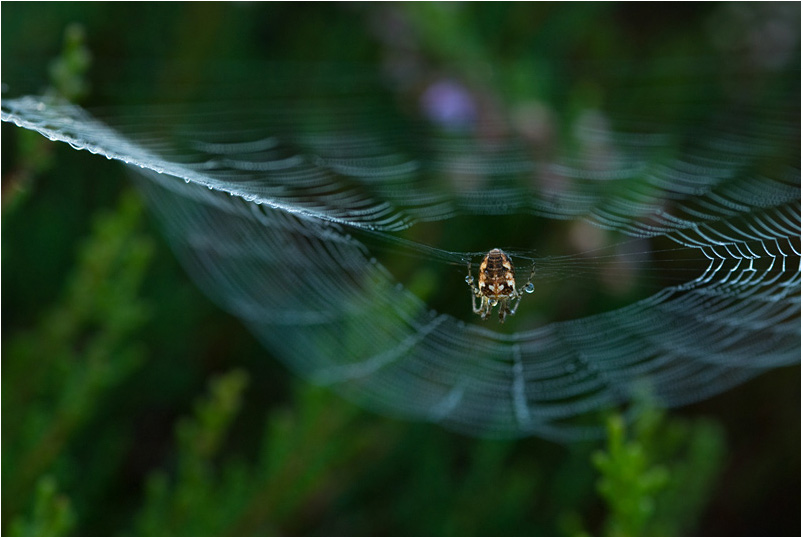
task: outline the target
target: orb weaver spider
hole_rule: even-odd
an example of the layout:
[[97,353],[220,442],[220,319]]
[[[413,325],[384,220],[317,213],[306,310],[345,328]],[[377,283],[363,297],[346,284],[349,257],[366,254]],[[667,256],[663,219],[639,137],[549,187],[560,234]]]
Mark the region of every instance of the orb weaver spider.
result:
[[[499,317],[500,323],[504,323],[507,315],[515,315],[524,292],[533,293],[534,287],[531,281],[535,273],[535,266],[534,266],[527,282],[520,291],[516,287],[514,266],[508,255],[498,248],[494,248],[486,254],[479,267],[478,286],[474,285],[474,278],[471,273],[471,260],[468,261],[468,274],[465,280],[471,289],[473,313],[481,315],[483,320],[487,320],[495,306],[499,305]],[[480,301],[479,307],[477,303],[478,297]]]

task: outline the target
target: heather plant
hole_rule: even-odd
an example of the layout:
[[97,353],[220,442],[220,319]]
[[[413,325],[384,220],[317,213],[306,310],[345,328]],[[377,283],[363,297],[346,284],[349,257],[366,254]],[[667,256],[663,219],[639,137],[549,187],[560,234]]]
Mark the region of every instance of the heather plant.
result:
[[[764,493],[763,480],[784,486],[794,482],[799,430],[776,434],[786,422],[771,404],[800,394],[774,378],[760,388],[762,409],[737,396],[720,406],[716,421],[706,417],[706,408],[668,412],[648,401],[626,415],[608,414],[604,438],[558,443],[533,437],[516,440],[478,439],[451,433],[436,425],[377,415],[327,389],[296,378],[234,319],[203,297],[180,269],[138,192],[128,188],[123,166],[77,152],[3,122],[3,226],[2,532],[11,535],[455,535],[478,536],[554,535],[671,536],[714,531],[722,523],[707,513],[725,505],[759,526],[767,525],[766,503],[737,489]],[[594,28],[582,35],[599,61],[626,54],[613,23],[625,15],[602,4],[581,6],[550,16],[557,8],[522,4],[504,9],[481,3],[466,10],[431,4],[406,5],[404,22],[378,11],[366,19],[331,7],[276,5],[254,50],[273,45],[293,59],[313,57],[322,49],[356,51],[375,63],[382,54],[425,79],[416,67],[422,58],[448,63],[466,86],[480,87],[488,113],[502,97],[515,101],[533,93],[562,102],[564,117],[547,117],[541,102],[520,102],[522,114],[566,139],[583,112],[603,104],[605,98],[592,82],[573,90],[563,86],[574,63],[552,78],[530,52],[553,44],[570,57],[577,53],[570,39],[575,28]],[[103,69],[103,53],[111,51],[115,74],[130,68],[139,84],[98,100],[128,99],[145,88],[161,97],[173,89],[191,96],[212,56],[245,57],[250,49],[236,37],[256,19],[246,5],[230,12],[220,4],[164,5],[151,12],[113,3],[61,6],[69,14],[88,14],[82,24],[69,26],[47,72],[46,96],[77,101],[91,99],[89,67]],[[411,272],[409,289],[429,302],[448,288],[442,274],[414,270],[410,257],[392,251],[387,258]],[[19,21],[31,20],[31,8],[21,4],[4,9],[4,33],[16,43],[32,38]],[[134,19],[142,24],[137,36],[100,31],[97,21]],[[141,46],[151,53],[172,52],[163,62],[128,63],[122,59]],[[661,96],[695,91],[692,84],[672,84],[644,97],[646,102],[663,104]],[[360,36],[388,17],[395,31],[375,37],[381,45]],[[187,68],[186,84],[176,90],[162,81],[179,68]],[[771,440],[761,459],[745,458],[744,447]],[[503,22],[512,29],[493,49],[486,41]],[[527,26],[540,21],[551,20],[537,40],[528,38]],[[43,28],[65,28],[55,10],[42,20]],[[671,32],[671,22],[654,21],[643,32]],[[304,24],[281,33],[300,8]],[[467,298],[461,265],[454,287]],[[357,341],[362,335],[346,326],[341,338]],[[679,38],[666,45],[682,51],[691,44]],[[166,20],[181,29],[165,41]],[[569,294],[554,301],[559,308],[577,298]],[[777,418],[776,431],[764,430],[767,417]],[[483,86],[491,72],[498,87]],[[682,22],[717,20],[682,16]],[[501,224],[512,236],[518,224]],[[798,512],[800,500],[784,495]]]

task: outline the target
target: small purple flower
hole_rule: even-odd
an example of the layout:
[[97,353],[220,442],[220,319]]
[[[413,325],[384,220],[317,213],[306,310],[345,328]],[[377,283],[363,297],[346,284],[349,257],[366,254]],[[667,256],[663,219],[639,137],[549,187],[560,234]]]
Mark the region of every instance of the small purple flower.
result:
[[474,98],[464,86],[452,80],[440,80],[430,85],[422,94],[420,98],[420,106],[425,116],[431,121],[448,130],[462,130],[472,127],[476,120],[477,114],[477,108]]

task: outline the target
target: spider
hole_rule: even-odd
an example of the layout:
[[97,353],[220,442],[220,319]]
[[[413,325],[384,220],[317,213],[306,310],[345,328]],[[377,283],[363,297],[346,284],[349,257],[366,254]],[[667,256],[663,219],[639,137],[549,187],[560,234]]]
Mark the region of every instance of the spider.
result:
[[[495,306],[499,304],[499,317],[500,323],[504,323],[506,316],[515,314],[524,292],[533,293],[534,287],[531,281],[535,273],[535,265],[527,282],[522,288],[523,292],[516,289],[514,267],[509,257],[501,249],[495,248],[487,253],[480,265],[478,279],[479,285],[475,286],[473,277],[471,273],[471,261],[468,262],[468,274],[465,280],[471,289],[472,297],[472,306],[474,314],[480,314],[483,320],[487,320]],[[478,307],[476,302],[477,298],[482,299]]]

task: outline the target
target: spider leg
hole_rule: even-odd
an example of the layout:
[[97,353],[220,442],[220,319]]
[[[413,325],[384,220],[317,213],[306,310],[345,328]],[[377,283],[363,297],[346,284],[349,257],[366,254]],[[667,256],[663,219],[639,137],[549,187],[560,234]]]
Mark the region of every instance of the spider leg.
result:
[[513,316],[516,312],[526,289],[531,286],[533,278],[535,274],[535,265],[534,263],[532,269],[527,281],[523,286],[521,290],[517,289],[510,297],[511,302],[514,301],[516,302],[508,310],[508,314]]
[[[485,318],[490,310],[486,297],[481,293],[479,289],[474,283],[474,278],[471,273],[471,262],[468,260],[467,267],[468,272],[465,280],[469,287],[471,292],[472,302],[472,309],[475,314],[481,314]],[[477,306],[477,299],[480,299],[480,304]]]
[[[527,287],[531,284],[533,279],[535,275],[536,269],[535,263],[533,263],[532,269],[527,281],[522,288],[523,289]],[[517,291],[517,292],[520,297],[521,293]]]
[[465,279],[466,283],[467,283],[471,290],[473,295],[478,297],[481,295],[479,290],[474,283],[474,278],[471,272],[471,265],[470,260],[467,265],[468,271],[467,275]]
[[504,323],[507,314],[513,315],[515,311],[510,311],[508,307],[508,298],[502,298],[499,303],[499,319],[500,323]]
[[493,306],[487,297],[483,296],[482,299],[482,303],[481,316],[482,320],[487,320],[491,313]]
[[516,289],[509,299],[513,302],[515,299],[515,304],[508,310],[508,314],[513,315],[515,314],[523,296],[525,292],[532,292],[532,280],[534,277],[536,269],[534,263],[530,274],[526,283],[520,289]]
[[[515,314],[521,301],[522,297],[523,297],[521,292],[517,291],[516,292],[515,296],[510,296],[512,297],[510,298],[515,300],[515,304],[510,308],[508,310],[508,314],[512,315],[511,316]],[[507,307],[507,303],[506,301],[506,305]]]
[[[486,305],[487,299],[479,294],[477,290],[473,296],[472,294],[472,309],[475,314],[481,314],[486,309]],[[476,301],[478,298],[482,298],[479,306],[477,306]]]

